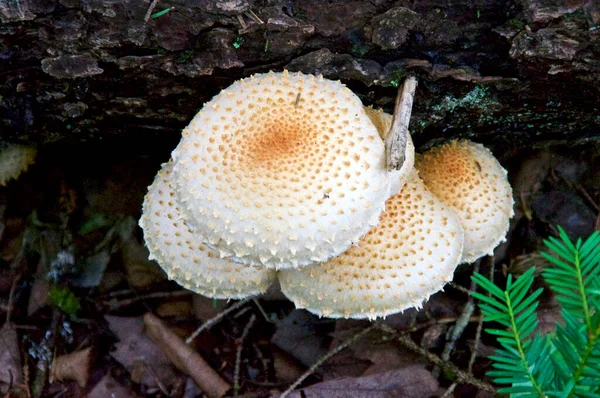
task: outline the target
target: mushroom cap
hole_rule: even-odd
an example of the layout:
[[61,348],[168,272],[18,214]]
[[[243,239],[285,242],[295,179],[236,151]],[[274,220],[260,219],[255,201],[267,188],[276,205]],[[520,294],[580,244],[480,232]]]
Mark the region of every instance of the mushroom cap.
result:
[[202,244],[194,234],[190,231],[181,215],[172,187],[172,162],[164,164],[149,189],[143,204],[143,213],[139,222],[144,232],[145,241],[150,253],[150,259],[155,259],[166,272],[169,277],[187,289],[211,298],[236,299],[264,293],[276,278],[275,271],[235,263],[230,260],[220,258],[218,254]]
[[341,83],[309,75],[283,72],[257,75],[234,83],[207,103],[184,131],[182,140],[173,153],[175,185],[184,217],[200,239],[222,255],[242,263],[279,269],[299,267],[326,260],[341,253],[377,224],[390,190],[390,173],[386,172],[384,144],[358,97]]
[[464,139],[431,149],[422,155],[418,155],[416,166],[427,188],[444,203],[452,208],[458,215],[464,228],[465,240],[462,262],[472,262],[487,254],[492,254],[495,247],[505,240],[510,218],[514,215],[512,190],[507,178],[507,172],[488,149],[481,145]]
[[353,318],[373,318],[398,312],[411,307],[418,307],[432,294],[442,289],[445,283],[451,280],[462,253],[463,237],[462,228],[457,216],[426,189],[414,168],[408,181],[402,188],[400,192],[389,199],[379,224],[361,239],[357,246],[352,247],[341,255],[325,263],[313,265],[295,270],[281,270],[278,274],[282,292],[298,306],[321,316]]
[[[415,150],[410,131],[407,135],[407,141],[405,155],[405,160],[400,170],[395,170],[391,172],[391,178],[392,182],[390,190],[390,194],[393,195],[399,192],[402,187],[407,181],[414,167],[415,155]],[[376,110],[369,106],[364,109],[377,129],[382,140],[385,140],[391,128],[393,120],[393,115],[384,112],[380,109]]]
[[18,178],[19,175],[27,170],[31,164],[35,163],[35,158],[37,154],[37,150],[35,148],[19,145],[9,144],[0,150],[0,186],[5,186],[10,180]]

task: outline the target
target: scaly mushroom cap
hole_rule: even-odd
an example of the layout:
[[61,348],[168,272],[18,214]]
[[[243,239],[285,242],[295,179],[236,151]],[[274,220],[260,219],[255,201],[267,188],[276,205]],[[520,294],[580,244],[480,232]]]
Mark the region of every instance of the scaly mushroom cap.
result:
[[[415,149],[410,132],[407,136],[407,142],[405,156],[405,160],[400,170],[390,172],[393,176],[391,177],[392,181],[390,192],[391,195],[398,193],[403,186],[407,181],[414,167],[415,155]],[[390,131],[393,119],[393,115],[388,114],[380,110],[376,110],[371,107],[365,107],[366,112],[377,129],[381,139],[385,141],[387,136]]]
[[238,299],[264,293],[276,278],[275,271],[238,264],[226,259],[221,259],[218,254],[200,243],[198,239],[187,227],[185,220],[181,218],[180,210],[176,202],[171,183],[172,162],[164,164],[150,187],[143,204],[143,213],[139,223],[143,229],[146,244],[150,252],[150,258],[155,259],[167,273],[169,277],[188,289],[208,297],[228,299]]
[[489,150],[482,145],[464,140],[434,148],[417,157],[416,167],[427,188],[444,203],[452,208],[458,215],[464,228],[465,240],[462,262],[472,262],[487,254],[492,254],[494,248],[504,240],[509,227],[509,220],[513,215],[513,199],[511,187],[507,180],[507,173]]
[[445,283],[451,280],[462,254],[463,234],[458,217],[427,190],[414,169],[408,180],[399,193],[387,200],[386,210],[381,217],[380,224],[363,237],[358,244],[339,256],[325,263],[313,265],[296,270],[281,270],[278,274],[282,292],[300,308],[304,308],[316,314],[331,317],[362,318],[373,318],[398,312],[411,307],[418,307],[432,294],[442,289]]
[[326,260],[343,252],[377,223],[390,191],[390,173],[386,172],[384,144],[357,96],[341,83],[298,73],[283,72],[258,75],[236,82],[207,103],[183,132],[183,139],[173,153],[175,185],[184,217],[200,239],[224,256],[246,264],[263,265],[269,268],[292,268]]
[[12,144],[8,144],[5,148],[0,148],[0,186],[5,186],[10,180],[18,178],[19,175],[27,170],[30,165],[34,163],[37,152],[35,148]]

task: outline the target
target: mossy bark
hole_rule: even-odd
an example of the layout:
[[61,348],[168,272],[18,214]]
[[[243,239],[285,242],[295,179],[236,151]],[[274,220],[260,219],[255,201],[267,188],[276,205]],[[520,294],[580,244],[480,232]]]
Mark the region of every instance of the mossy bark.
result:
[[[33,143],[91,140],[110,136],[176,140],[181,130],[205,101],[236,79],[257,72],[286,69],[318,74],[345,82],[369,104],[392,110],[397,84],[410,72],[419,78],[411,127],[418,146],[455,137],[468,137],[486,144],[504,147],[542,145],[558,141],[579,142],[600,137],[600,8],[594,0],[455,0],[392,1],[386,0],[161,0],[152,7],[149,1],[127,0],[0,0],[0,139]],[[149,16],[170,9],[155,18]]]

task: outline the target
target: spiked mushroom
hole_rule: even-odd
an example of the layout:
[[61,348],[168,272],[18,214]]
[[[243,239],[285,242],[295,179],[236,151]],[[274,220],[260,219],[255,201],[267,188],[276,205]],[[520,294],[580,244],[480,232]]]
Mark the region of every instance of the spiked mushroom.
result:
[[460,140],[432,149],[417,157],[416,167],[427,188],[458,215],[464,228],[465,240],[462,262],[472,262],[487,254],[492,254],[495,247],[505,240],[510,218],[514,215],[512,190],[507,178],[507,173],[490,151],[482,145],[465,140]]
[[143,230],[146,244],[150,252],[150,258],[155,259],[167,273],[169,278],[174,280],[187,289],[211,298],[237,299],[264,293],[276,278],[275,271],[235,263],[227,259],[221,259],[218,254],[199,242],[198,238],[188,228],[185,220],[181,218],[181,213],[173,192],[171,179],[172,162],[164,164],[150,187],[143,204],[143,213],[139,223]]
[[462,228],[457,216],[426,189],[414,169],[408,181],[399,192],[387,201],[386,210],[381,217],[380,224],[363,237],[358,244],[337,257],[321,264],[317,264],[295,270],[281,270],[278,274],[282,292],[298,306],[321,316],[370,319],[395,313],[411,307],[418,307],[432,294],[442,289],[445,283],[451,280],[462,254],[463,238]]
[[238,262],[278,269],[292,268],[324,261],[343,252],[377,223],[389,194],[391,173],[386,172],[384,144],[357,96],[341,83],[298,73],[283,72],[258,75],[236,82],[207,103],[184,131],[182,140],[173,153],[175,187],[184,217],[199,238],[223,257],[229,257]]

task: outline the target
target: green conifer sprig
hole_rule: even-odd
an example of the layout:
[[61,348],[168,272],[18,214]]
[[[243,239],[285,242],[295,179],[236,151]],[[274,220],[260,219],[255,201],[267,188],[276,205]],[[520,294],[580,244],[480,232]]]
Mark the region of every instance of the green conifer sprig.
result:
[[538,299],[543,289],[531,290],[534,280],[534,267],[515,280],[509,274],[505,291],[477,272],[472,278],[488,295],[474,292],[486,322],[496,322],[501,327],[485,329],[488,333],[496,335],[501,347],[491,356],[493,369],[487,373],[496,383],[505,386],[498,391],[517,397],[600,397],[600,233],[596,232],[584,241],[572,242],[563,229],[559,227],[559,237],[545,240],[549,253],[541,253],[552,265],[544,270],[543,276],[551,290],[555,293],[562,310],[563,324],[558,324],[555,332],[547,335],[536,334],[537,324],[536,310],[539,303]]

